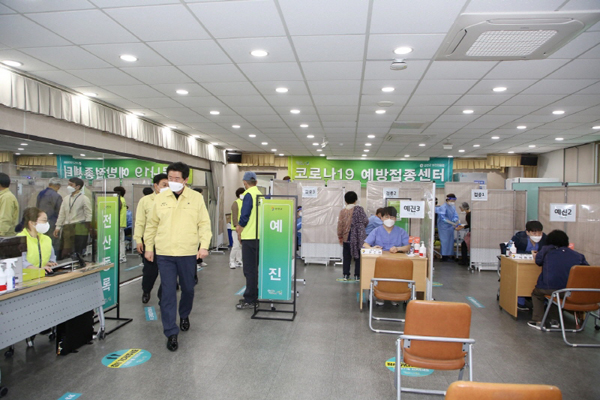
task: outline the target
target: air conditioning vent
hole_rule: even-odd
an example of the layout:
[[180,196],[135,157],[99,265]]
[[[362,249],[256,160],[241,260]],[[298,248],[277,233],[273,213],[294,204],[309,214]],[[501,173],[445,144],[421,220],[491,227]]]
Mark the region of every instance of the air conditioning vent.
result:
[[433,138],[431,136],[421,135],[401,134],[390,134],[385,137],[384,141],[397,143],[399,142],[408,143],[412,143],[425,142]]
[[587,12],[559,12],[464,14],[460,15],[447,35],[436,56],[436,60],[467,60],[478,61],[485,60],[494,61],[544,59],[559,49],[600,20],[600,11]]
[[430,122],[422,122],[408,121],[404,122],[396,121],[391,125],[391,129],[408,130],[423,130],[429,126]]

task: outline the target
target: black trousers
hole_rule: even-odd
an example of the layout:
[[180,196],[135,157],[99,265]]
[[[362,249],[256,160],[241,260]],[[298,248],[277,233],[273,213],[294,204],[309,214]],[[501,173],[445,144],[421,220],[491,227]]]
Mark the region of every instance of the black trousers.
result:
[[469,263],[468,250],[466,242],[463,239],[463,241],[461,244],[461,263],[468,265]]
[[[343,275],[350,275],[352,257],[351,252],[350,242],[343,242]],[[360,277],[360,258],[356,258],[358,259],[354,259],[355,263],[355,276]]]
[[152,290],[157,278],[159,274],[158,266],[156,260],[156,255],[154,255],[154,261],[152,262],[148,261],[142,254],[143,267],[142,288],[144,293],[150,293]]
[[259,240],[241,240],[242,250],[243,271],[246,279],[246,289],[244,293],[244,299],[246,303],[255,303],[258,299],[258,262]]

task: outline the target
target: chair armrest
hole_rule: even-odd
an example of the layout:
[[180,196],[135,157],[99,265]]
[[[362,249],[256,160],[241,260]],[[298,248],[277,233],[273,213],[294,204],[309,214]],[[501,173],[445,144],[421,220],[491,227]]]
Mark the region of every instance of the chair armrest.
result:
[[399,336],[399,339],[406,340],[419,340],[426,341],[443,342],[466,343],[470,344],[475,343],[475,339],[469,338],[461,338],[439,337],[424,336],[412,335],[403,335],[405,334]]
[[586,288],[564,288],[566,289],[562,289],[554,291],[553,292],[551,296],[552,296],[556,294],[574,292],[600,292],[600,289]]
[[414,285],[415,281],[413,280],[398,279],[388,278],[373,278],[372,277],[371,282],[398,282],[413,283]]

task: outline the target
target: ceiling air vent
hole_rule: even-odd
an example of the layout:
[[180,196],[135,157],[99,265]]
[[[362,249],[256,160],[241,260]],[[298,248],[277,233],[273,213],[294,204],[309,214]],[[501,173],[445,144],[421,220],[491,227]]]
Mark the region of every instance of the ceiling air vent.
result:
[[408,143],[414,143],[431,140],[432,136],[423,135],[399,134],[388,134],[384,139],[385,141],[399,143],[397,142]]
[[410,121],[404,122],[396,121],[391,124],[391,129],[410,130],[423,130],[429,126],[430,122],[416,122]]
[[587,11],[585,12],[552,12],[518,13],[485,13],[461,14],[454,23],[437,53],[436,60],[502,61],[511,60],[519,60],[542,59],[546,58],[600,20],[600,11]]

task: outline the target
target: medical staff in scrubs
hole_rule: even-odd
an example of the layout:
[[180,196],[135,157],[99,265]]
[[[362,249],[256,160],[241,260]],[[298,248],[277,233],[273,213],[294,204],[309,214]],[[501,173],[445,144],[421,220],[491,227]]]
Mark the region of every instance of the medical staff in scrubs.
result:
[[446,196],[446,203],[436,208],[435,212],[438,216],[437,222],[438,234],[441,244],[441,253],[442,257],[441,261],[447,261],[449,257],[454,257],[454,234],[456,226],[459,224],[459,217],[455,208],[456,197],[453,193]]

